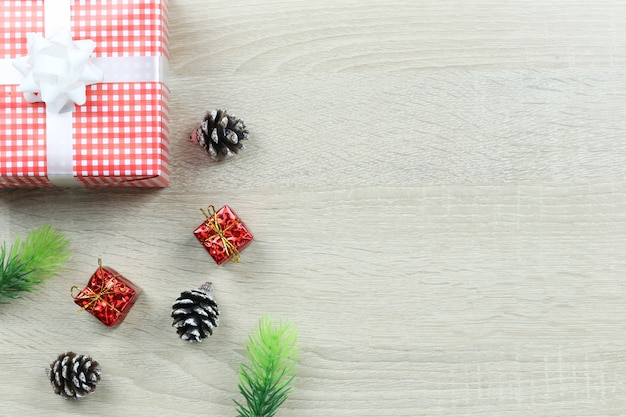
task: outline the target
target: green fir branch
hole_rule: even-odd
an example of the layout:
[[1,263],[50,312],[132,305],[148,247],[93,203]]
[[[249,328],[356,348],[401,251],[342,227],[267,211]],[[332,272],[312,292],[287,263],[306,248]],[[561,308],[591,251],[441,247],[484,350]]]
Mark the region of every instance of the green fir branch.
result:
[[238,417],[273,417],[279,408],[285,401],[292,388],[292,383],[295,377],[295,367],[298,360],[297,337],[297,329],[289,322],[275,322],[267,316],[260,319],[258,332],[250,337],[247,344],[247,352],[249,364],[240,364],[239,385],[239,391],[246,401],[246,406],[235,400],[237,407]]
[[48,223],[38,228],[30,230],[23,242],[18,236],[9,250],[4,242],[0,247],[0,303],[7,303],[7,299],[18,298],[20,292],[33,290],[37,285],[53,276],[69,257],[70,253],[66,250],[70,240]]

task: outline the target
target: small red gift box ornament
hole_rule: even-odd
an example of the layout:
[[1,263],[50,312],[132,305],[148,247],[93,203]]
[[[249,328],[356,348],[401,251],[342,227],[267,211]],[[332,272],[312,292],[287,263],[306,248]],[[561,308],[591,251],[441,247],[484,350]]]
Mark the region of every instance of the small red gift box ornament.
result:
[[[103,266],[100,258],[98,261],[99,267],[91,277],[86,287],[82,290],[77,286],[72,287],[72,295],[76,304],[93,315],[108,327],[113,327],[121,324],[143,290],[108,266]],[[74,291],[79,291],[75,296]]]
[[225,205],[215,212],[214,206],[209,206],[207,211],[201,210],[206,218],[204,223],[194,230],[194,234],[218,265],[230,260],[234,262],[239,262],[240,258],[240,252],[252,241],[253,237],[244,224],[229,206]]

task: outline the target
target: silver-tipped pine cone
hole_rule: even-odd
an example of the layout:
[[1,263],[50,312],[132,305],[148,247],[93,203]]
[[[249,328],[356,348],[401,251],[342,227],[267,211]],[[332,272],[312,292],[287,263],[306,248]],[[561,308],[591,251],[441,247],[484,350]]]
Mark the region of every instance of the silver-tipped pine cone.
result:
[[49,376],[54,392],[66,399],[79,399],[94,391],[101,378],[101,370],[98,362],[86,355],[77,354],[70,351],[59,355],[55,361],[50,365]]
[[190,136],[191,141],[198,144],[210,155],[212,159],[218,161],[226,158],[230,158],[244,148],[243,141],[248,139],[249,134],[244,121],[222,109],[209,111],[205,116],[200,125]]
[[219,325],[219,311],[212,289],[212,283],[207,282],[199,288],[188,290],[181,293],[180,297],[176,299],[172,307],[172,311],[173,325],[176,329],[179,336],[184,340],[192,342],[200,342],[205,338],[213,334],[214,329]]

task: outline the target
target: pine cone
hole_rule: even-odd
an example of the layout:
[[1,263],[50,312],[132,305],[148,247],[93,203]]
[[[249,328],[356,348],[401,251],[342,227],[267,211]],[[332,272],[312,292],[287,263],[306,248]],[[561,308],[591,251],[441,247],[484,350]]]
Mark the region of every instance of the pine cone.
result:
[[182,292],[180,297],[174,302],[172,314],[173,322],[172,326],[176,327],[178,335],[184,340],[200,342],[205,338],[213,334],[213,329],[219,325],[219,311],[212,292],[212,283],[207,282],[199,288]]
[[50,365],[49,377],[55,393],[60,395],[66,399],[79,399],[85,395],[93,392],[101,378],[101,370],[99,364],[90,357],[85,355],[80,355],[73,352],[67,352],[59,355],[57,359]]
[[207,113],[200,125],[190,136],[191,141],[202,146],[205,151],[216,161],[231,157],[245,147],[241,141],[248,139],[248,131],[243,120],[238,118],[234,115],[230,115],[224,110],[214,110]]

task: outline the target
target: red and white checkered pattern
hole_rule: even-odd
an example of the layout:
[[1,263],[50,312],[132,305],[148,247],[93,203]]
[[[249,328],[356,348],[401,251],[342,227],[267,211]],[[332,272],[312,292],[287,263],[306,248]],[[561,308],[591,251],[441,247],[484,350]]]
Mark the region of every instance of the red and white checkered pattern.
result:
[[153,6],[159,1],[136,0],[132,1],[75,0],[71,10],[72,24],[72,30],[77,39],[90,39],[95,41],[98,46],[94,53],[98,56],[104,57],[115,56],[154,56],[166,54],[164,37],[167,35],[163,29],[164,15],[162,8]]
[[0,54],[0,58],[6,58],[10,59],[27,54],[26,38],[26,34],[30,32],[44,33],[44,0],[23,1],[15,0],[0,0],[0,19],[1,25]]
[[[74,175],[80,183],[86,186],[122,186],[155,187],[167,186],[169,181],[168,109],[169,91],[162,79],[161,82],[99,83],[87,87],[87,102],[73,111],[73,161]],[[93,55],[101,57],[163,56],[168,57],[167,0],[74,0],[71,4],[72,34],[74,39],[93,39],[97,45]],[[28,104],[17,90],[17,85],[3,85],[0,77],[0,187],[15,186],[53,186],[46,178],[46,112],[44,103]],[[0,24],[3,37],[0,41],[0,59],[10,59],[27,54],[26,33],[44,31],[43,0],[0,0]]]

